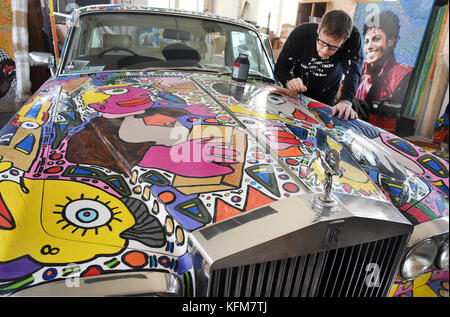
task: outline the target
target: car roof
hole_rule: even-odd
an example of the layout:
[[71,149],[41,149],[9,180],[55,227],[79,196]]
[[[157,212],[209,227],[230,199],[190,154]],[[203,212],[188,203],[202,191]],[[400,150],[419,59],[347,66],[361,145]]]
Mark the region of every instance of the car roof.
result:
[[193,11],[178,9],[166,8],[162,8],[138,5],[127,5],[119,4],[115,5],[113,4],[109,5],[107,4],[105,5],[95,5],[85,6],[77,9],[74,15],[79,15],[87,12],[90,13],[97,11],[108,12],[112,11],[129,12],[144,12],[160,14],[173,14],[183,16],[195,17],[200,18],[212,20],[219,22],[221,22],[237,24],[244,27],[250,28],[257,31],[255,26],[241,19],[233,18],[206,12]]

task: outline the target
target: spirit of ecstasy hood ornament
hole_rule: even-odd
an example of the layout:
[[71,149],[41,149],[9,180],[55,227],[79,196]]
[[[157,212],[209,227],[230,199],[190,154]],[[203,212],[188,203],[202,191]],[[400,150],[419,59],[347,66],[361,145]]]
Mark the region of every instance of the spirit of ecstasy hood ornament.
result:
[[325,216],[329,216],[337,210],[337,201],[330,196],[333,183],[333,177],[336,176],[342,177],[343,174],[339,167],[340,160],[340,156],[339,152],[335,149],[331,149],[327,151],[325,155],[320,150],[316,148],[312,159],[310,162],[309,167],[315,160],[319,159],[324,170],[325,179],[324,192],[315,196],[313,203],[313,209],[319,214]]

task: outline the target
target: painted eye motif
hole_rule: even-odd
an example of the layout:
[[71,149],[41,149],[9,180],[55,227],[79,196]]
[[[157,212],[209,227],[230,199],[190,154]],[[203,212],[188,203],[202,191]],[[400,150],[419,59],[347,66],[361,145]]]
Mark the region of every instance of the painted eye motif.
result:
[[101,230],[106,230],[112,233],[114,226],[113,221],[122,223],[123,221],[118,215],[122,213],[121,208],[118,204],[107,198],[96,194],[96,197],[91,198],[85,197],[85,194],[81,194],[80,198],[74,199],[68,196],[64,197],[69,201],[64,203],[59,203],[54,205],[55,209],[52,213],[60,216],[60,219],[55,224],[62,224],[61,230],[66,230],[73,234],[77,234],[81,233],[81,237],[84,237],[87,233],[91,231],[98,235]]
[[111,89],[108,89],[103,91],[103,93],[111,95],[121,95],[127,93],[128,93],[129,90],[126,88],[115,88]]
[[30,121],[24,121],[26,122],[22,122],[20,126],[21,126],[21,128],[29,130],[35,129],[41,126],[36,122]]
[[105,225],[109,223],[113,217],[113,213],[107,206],[100,202],[95,200],[87,199],[78,199],[80,200],[75,200],[68,203],[63,211],[63,217],[70,223],[77,227],[86,228],[97,228]]

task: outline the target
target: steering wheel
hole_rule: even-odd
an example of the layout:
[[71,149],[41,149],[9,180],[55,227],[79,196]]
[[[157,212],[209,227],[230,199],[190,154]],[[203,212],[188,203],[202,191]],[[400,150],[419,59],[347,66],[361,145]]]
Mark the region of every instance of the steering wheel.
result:
[[98,57],[102,57],[105,53],[107,53],[111,51],[120,50],[128,52],[134,55],[134,56],[138,56],[138,54],[130,49],[121,47],[114,47],[107,49],[98,54]]

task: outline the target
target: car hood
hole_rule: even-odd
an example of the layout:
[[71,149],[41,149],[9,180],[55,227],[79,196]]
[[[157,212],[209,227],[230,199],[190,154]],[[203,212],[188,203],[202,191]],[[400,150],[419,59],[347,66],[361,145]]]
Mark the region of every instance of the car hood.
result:
[[[183,260],[189,233],[205,226],[295,195],[323,192],[324,171],[319,161],[313,161],[315,147],[324,152],[333,148],[340,152],[342,177],[335,177],[332,192],[344,205],[350,197],[391,204],[414,225],[448,215],[448,164],[404,140],[359,120],[346,121],[331,116],[331,108],[302,96],[295,98],[288,96],[279,87],[254,81],[239,84],[228,77],[208,74],[149,72],[145,73],[106,73],[87,76],[58,77],[46,83],[1,131],[0,153],[6,177],[0,184],[0,235],[8,242],[18,242],[16,246],[0,251],[0,265],[6,266],[21,263],[23,268],[16,276],[50,265],[65,265],[69,263],[86,263],[84,275],[100,269],[101,265],[122,265],[126,268],[162,267],[183,273],[189,266],[188,260]],[[23,237],[34,237],[24,244]]]

